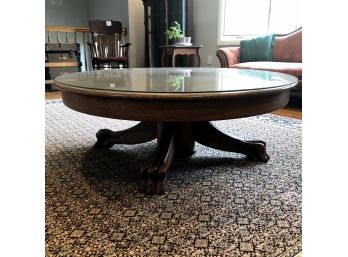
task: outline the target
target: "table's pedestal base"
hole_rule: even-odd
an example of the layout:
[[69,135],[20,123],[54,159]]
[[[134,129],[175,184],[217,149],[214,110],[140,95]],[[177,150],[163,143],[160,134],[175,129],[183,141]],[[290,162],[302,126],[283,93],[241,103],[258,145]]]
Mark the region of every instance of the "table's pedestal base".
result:
[[157,147],[154,159],[151,164],[144,165],[141,170],[138,191],[150,194],[163,194],[165,191],[165,184],[166,174],[175,156],[183,158],[191,156],[194,152],[195,141],[206,146],[225,151],[241,153],[247,156],[249,160],[256,161],[266,162],[270,159],[266,151],[266,143],[260,140],[254,141],[245,141],[234,138],[225,134],[217,129],[211,122],[206,121],[204,122],[165,122],[161,123],[149,122],[141,122],[133,127],[123,131],[115,132],[105,129],[100,130],[97,134],[97,140],[95,147],[109,148],[116,144],[135,144],[147,142],[157,138]]

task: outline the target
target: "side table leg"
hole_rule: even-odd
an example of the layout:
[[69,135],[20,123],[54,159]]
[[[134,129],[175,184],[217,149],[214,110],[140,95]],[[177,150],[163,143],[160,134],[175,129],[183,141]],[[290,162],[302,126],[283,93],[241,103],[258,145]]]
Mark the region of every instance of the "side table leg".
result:
[[197,67],[200,67],[201,63],[201,59],[199,51],[199,48],[196,53],[197,61]]
[[166,49],[164,48],[162,49],[161,58],[161,67],[166,67],[165,62],[165,53]]
[[175,52],[173,52],[172,57],[172,67],[175,67],[176,65],[175,59],[176,55]]
[[266,151],[266,142],[259,140],[249,141],[245,141],[234,138],[225,134],[219,130],[210,122],[194,122],[193,132],[194,140],[203,145],[220,150],[232,152],[241,153],[247,156],[251,160],[256,161],[267,162],[270,158]]

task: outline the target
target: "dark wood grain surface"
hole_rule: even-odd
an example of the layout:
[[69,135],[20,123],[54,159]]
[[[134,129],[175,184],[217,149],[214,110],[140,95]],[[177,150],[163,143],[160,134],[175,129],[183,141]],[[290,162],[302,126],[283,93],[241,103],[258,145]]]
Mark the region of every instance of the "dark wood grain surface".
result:
[[62,90],[62,98],[65,105],[72,109],[83,113],[110,118],[142,121],[128,130],[116,132],[105,129],[101,129],[97,134],[97,142],[94,147],[110,148],[115,144],[135,144],[150,141],[157,137],[157,148],[151,163],[145,163],[139,173],[138,191],[150,194],[165,194],[165,187],[166,175],[175,157],[188,158],[195,152],[195,142],[220,150],[244,154],[251,161],[267,162],[270,158],[266,151],[266,142],[259,140],[250,140],[246,141],[235,138],[218,130],[210,121],[217,120],[241,118],[270,112],[285,107],[289,100],[289,90],[297,84],[284,81],[284,86],[247,90],[234,91],[184,92],[138,92],[101,90],[72,86],[56,82],[55,85]]

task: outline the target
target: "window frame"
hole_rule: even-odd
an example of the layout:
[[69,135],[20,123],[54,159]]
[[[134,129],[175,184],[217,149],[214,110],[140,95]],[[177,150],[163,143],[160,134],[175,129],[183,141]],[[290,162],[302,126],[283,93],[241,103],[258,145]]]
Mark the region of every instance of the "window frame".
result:
[[[258,35],[238,35],[228,36],[224,35],[224,30],[225,12],[225,8],[226,4],[225,4],[227,0],[219,0],[218,17],[218,26],[217,41],[217,45],[223,45],[240,46],[240,41],[244,39],[248,39],[256,36]],[[270,12],[269,11],[268,16],[270,16]]]
[[240,41],[244,38],[242,35],[238,36],[224,36],[223,33],[224,29],[225,9],[225,1],[227,0],[219,0],[218,17],[218,28],[217,41],[217,45],[234,45],[238,46],[240,45]]

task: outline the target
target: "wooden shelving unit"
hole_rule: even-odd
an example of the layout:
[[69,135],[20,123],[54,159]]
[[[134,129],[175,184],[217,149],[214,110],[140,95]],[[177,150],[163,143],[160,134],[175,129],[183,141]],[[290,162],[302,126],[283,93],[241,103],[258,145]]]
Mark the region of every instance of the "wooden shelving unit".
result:
[[80,65],[79,62],[54,62],[50,63],[45,63],[45,67],[49,68],[64,67],[76,67]]
[[80,58],[80,46],[78,43],[68,44],[48,44],[48,42],[45,46],[45,91],[52,91],[57,89],[52,86],[55,78],[60,75],[72,72],[80,72],[82,64]]
[[82,41],[84,53],[84,57],[85,67],[87,67],[86,52],[87,47],[87,43],[89,36],[89,28],[66,27],[54,26],[47,26],[46,29],[47,38],[45,46],[45,91],[53,91],[57,90],[53,85],[55,77],[66,73],[75,72],[80,72],[81,70],[82,64],[80,48],[80,44],[77,39],[78,37],[78,33],[82,33],[83,37]]

